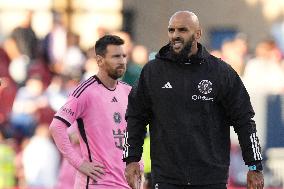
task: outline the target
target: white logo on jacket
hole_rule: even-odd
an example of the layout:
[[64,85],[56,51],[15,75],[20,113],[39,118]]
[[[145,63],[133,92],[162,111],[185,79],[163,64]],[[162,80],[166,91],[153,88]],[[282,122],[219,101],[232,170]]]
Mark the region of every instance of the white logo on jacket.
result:
[[203,94],[207,94],[211,93],[212,89],[212,85],[211,81],[207,80],[203,80],[199,82],[198,87],[199,91]]
[[199,82],[198,87],[199,92],[203,94],[204,95],[200,95],[198,94],[192,95],[192,100],[197,101],[197,100],[208,101],[214,101],[214,98],[206,95],[208,95],[208,94],[212,92],[213,88],[212,86],[212,82],[208,80],[203,80]]
[[169,83],[171,82],[167,82],[162,88],[172,88],[171,84]]

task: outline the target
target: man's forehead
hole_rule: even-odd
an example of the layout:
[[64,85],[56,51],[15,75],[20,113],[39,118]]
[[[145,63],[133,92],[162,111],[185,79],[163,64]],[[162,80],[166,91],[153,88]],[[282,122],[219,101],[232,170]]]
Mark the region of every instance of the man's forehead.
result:
[[178,12],[171,17],[169,21],[169,28],[170,26],[179,27],[190,27],[197,26],[197,28],[199,24],[198,19],[195,14],[188,12]]
[[168,28],[187,28],[192,27],[192,24],[190,22],[182,20],[172,20],[172,22],[169,22]]
[[115,51],[123,49],[124,46],[122,45],[111,45],[113,44],[107,46],[107,51]]
[[125,49],[124,45],[108,45],[106,51],[107,49],[106,54],[110,54],[108,55],[113,54],[123,54],[125,53]]
[[190,18],[192,17],[187,16],[177,15],[178,16],[174,16],[170,19],[169,24],[177,24],[175,23],[183,24],[185,25],[190,23],[194,21]]

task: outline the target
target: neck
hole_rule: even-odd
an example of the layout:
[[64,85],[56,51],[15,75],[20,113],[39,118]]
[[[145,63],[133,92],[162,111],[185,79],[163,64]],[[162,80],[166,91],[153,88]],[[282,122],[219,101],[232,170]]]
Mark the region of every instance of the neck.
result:
[[108,74],[104,72],[100,71],[97,73],[97,76],[104,85],[108,88],[112,90],[113,89],[115,89],[117,84],[117,80],[115,80],[108,76]]
[[197,43],[196,43],[191,47],[191,51],[188,55],[188,57],[192,57],[190,56],[197,54],[198,50]]

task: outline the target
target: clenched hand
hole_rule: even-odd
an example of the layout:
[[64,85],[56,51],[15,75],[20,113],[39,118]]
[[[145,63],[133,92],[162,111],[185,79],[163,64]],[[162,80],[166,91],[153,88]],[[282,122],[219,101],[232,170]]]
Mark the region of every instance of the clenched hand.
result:
[[140,166],[138,162],[131,162],[133,163],[129,163],[126,167],[125,172],[125,176],[127,181],[129,185],[132,189],[138,189],[140,188],[141,178]]
[[263,175],[261,171],[248,171],[247,176],[247,189],[263,189],[264,187],[264,180]]

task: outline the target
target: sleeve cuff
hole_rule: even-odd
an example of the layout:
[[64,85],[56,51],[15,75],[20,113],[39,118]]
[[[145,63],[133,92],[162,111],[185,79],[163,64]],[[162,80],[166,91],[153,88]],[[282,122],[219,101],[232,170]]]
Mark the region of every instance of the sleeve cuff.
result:
[[248,165],[248,167],[250,167],[254,166],[256,171],[262,171],[263,169],[262,162],[258,160],[259,161],[254,161],[250,162],[246,165]]
[[136,157],[132,156],[133,157],[126,157],[128,158],[124,159],[124,162],[126,162],[126,166],[127,165],[132,162],[139,162],[141,158]]

